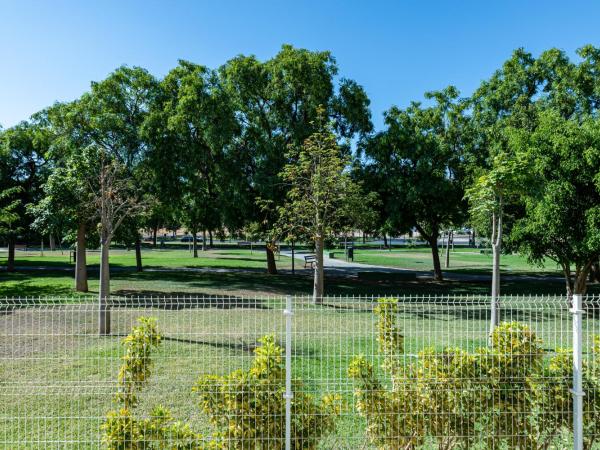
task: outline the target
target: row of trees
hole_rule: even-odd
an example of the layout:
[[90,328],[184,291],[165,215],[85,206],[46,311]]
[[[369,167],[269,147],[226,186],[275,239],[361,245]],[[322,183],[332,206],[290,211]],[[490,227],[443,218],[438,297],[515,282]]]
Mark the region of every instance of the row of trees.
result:
[[[464,99],[454,87],[426,94],[425,104],[414,102],[404,109],[393,107],[386,112],[384,130],[373,133],[367,94],[355,81],[339,77],[336,62],[330,52],[316,52],[285,46],[271,60],[261,61],[252,56],[237,56],[215,70],[183,60],[161,80],[139,67],[121,67],[73,102],[55,104],[26,121],[1,133],[0,184],[4,193],[1,198],[0,232],[9,245],[9,270],[14,264],[14,245],[18,239],[39,240],[46,235],[77,243],[76,289],[86,291],[85,249],[88,241],[101,244],[108,265],[108,247],[115,240],[137,247],[137,266],[141,271],[140,229],[152,230],[182,225],[193,234],[194,257],[198,255],[197,233],[204,233],[203,246],[217,233],[245,231],[264,238],[268,273],[277,272],[274,252],[276,239],[312,241],[318,249],[314,296],[322,296],[322,253],[324,239],[332,234],[360,230],[376,235],[391,236],[416,230],[431,247],[435,279],[443,280],[437,241],[444,231],[467,225],[492,238],[494,269],[493,296],[498,297],[500,255],[503,250],[524,252],[534,263],[550,258],[563,270],[568,293],[585,292],[590,273],[597,278],[600,249],[600,48],[583,47],[576,62],[554,48],[536,58],[520,49],[470,97]],[[108,278],[100,290],[108,294]]]

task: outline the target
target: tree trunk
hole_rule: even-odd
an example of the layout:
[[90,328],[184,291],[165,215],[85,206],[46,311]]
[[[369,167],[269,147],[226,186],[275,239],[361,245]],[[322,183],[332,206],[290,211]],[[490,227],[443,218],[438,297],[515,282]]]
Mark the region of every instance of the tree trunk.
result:
[[591,283],[596,282],[600,282],[600,261],[597,260],[597,261],[592,264],[590,269],[589,280]]
[[574,294],[586,294],[587,290],[587,285],[588,271],[583,271],[577,275],[574,282],[573,291]]
[[499,323],[500,309],[499,297],[500,293],[500,246],[496,244],[492,244],[493,259],[492,274],[491,297],[490,322],[490,335]]
[[77,239],[75,253],[75,289],[79,292],[88,292],[88,277],[87,272],[86,249],[86,224],[83,222],[78,225],[77,234]]
[[500,206],[499,211],[492,214],[492,249],[493,255],[492,278],[491,294],[490,317],[490,339],[495,328],[500,322],[500,261],[502,238],[502,202],[500,198]]
[[203,230],[202,248],[202,251],[206,251],[207,250],[206,241],[206,230]]
[[213,235],[212,230],[208,230],[209,236],[209,247],[212,248],[213,246]]
[[158,226],[154,226],[152,232],[152,237],[153,247],[156,248],[157,244],[157,236]]
[[7,270],[9,272],[14,272],[15,270],[15,237],[11,235],[8,239],[8,249]]
[[110,277],[109,254],[110,241],[104,235],[101,239],[101,252],[100,275],[99,302],[99,335],[106,335],[110,334],[111,325],[110,310]]
[[315,252],[316,260],[314,272],[313,300],[314,304],[320,304],[323,302],[324,282],[324,259],[323,255],[324,251],[324,240],[322,236],[320,236],[315,239]]
[[266,242],[266,247],[265,245],[266,250],[267,266],[267,273],[273,275],[277,274],[277,270],[276,265],[275,256],[273,251],[272,242]]
[[434,277],[434,281],[443,281],[443,274],[441,270],[439,251],[438,245],[439,231],[440,230],[436,228],[431,234],[426,234],[421,226],[417,225],[417,229],[420,235],[420,239],[425,240],[429,245],[431,249],[432,254]]
[[561,266],[562,268],[565,281],[565,284],[567,295],[570,299],[571,298],[573,293],[573,280],[571,279],[571,275],[570,266],[567,262],[566,264],[561,262]]
[[54,252],[56,245],[56,241],[54,235],[55,234],[50,233],[49,238],[49,243],[50,251]]
[[389,247],[388,246],[387,236],[386,233],[383,233],[384,247],[385,248]]
[[141,242],[139,234],[138,234],[136,238],[135,245],[136,266],[137,273],[138,272],[142,272],[143,270],[142,261],[141,246]]
[[198,258],[198,252],[197,239],[196,230],[192,230],[192,240],[193,256],[194,258]]
[[573,282],[570,281],[570,275],[567,285],[568,287],[571,286],[571,292],[567,289],[568,295],[577,294],[586,294],[587,290],[587,284],[590,271],[595,261],[591,260],[582,266],[578,265],[575,272]]
[[434,280],[439,281],[443,281],[443,275],[441,269],[440,259],[439,254],[437,238],[438,238],[437,233],[429,241],[432,253],[433,264],[434,274]]
[[447,237],[446,241],[445,260],[445,268],[449,268],[450,264],[449,249],[450,251],[450,243],[451,235],[449,231]]
[[293,240],[291,243],[291,257],[292,271],[292,275],[296,274],[295,273],[295,243]]

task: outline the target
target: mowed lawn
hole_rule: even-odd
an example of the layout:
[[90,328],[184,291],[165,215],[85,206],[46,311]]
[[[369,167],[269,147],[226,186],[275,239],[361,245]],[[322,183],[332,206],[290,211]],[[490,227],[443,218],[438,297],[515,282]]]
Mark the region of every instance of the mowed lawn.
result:
[[[354,261],[359,263],[426,271],[433,271],[433,266],[431,250],[427,247],[385,250],[361,249],[354,249]],[[440,248],[440,258],[443,271],[471,273],[491,273],[492,263],[492,255],[488,252],[483,253],[478,249],[472,248],[457,247],[450,251],[450,266],[446,269],[444,256]],[[515,254],[501,255],[501,272],[508,274],[538,274],[545,275],[554,274],[561,277],[561,273],[555,262],[547,259],[542,267],[529,263],[526,257]]]
[[[210,429],[191,390],[200,373],[225,374],[235,369],[248,367],[259,337],[273,333],[279,342],[284,342],[283,300],[278,298],[259,300],[237,298],[208,303],[188,304],[179,309],[166,305],[162,308],[116,308],[112,310],[113,336],[101,337],[96,334],[96,312],[93,303],[24,308],[5,311],[0,317],[0,388],[3,394],[0,409],[0,443],[11,449],[61,448],[100,449],[100,427],[107,411],[114,407],[112,398],[123,349],[120,342],[140,315],[155,317],[165,338],[156,354],[151,382],[142,395],[141,412],[147,412],[153,405],[161,404],[170,408],[176,418],[191,422],[195,430],[206,432]],[[304,382],[300,389],[319,396],[327,392],[340,394],[345,402],[336,433],[324,441],[322,449],[370,448],[364,434],[365,425],[356,412],[353,401],[353,387],[347,376],[348,365],[355,355],[365,355],[377,368],[381,361],[377,355],[377,321],[370,302],[342,302],[338,299],[330,299],[322,306],[313,306],[307,301],[297,301],[293,318],[294,341],[293,375]],[[487,303],[436,302],[429,299],[427,303],[410,301],[401,305],[398,320],[405,342],[405,364],[414,361],[418,352],[426,347],[442,348],[449,345],[471,351],[486,345],[488,320]],[[541,301],[523,299],[515,303],[505,304],[504,320],[517,320],[527,323],[535,329],[549,350],[569,344],[569,315],[566,307],[552,298]],[[586,330],[599,330],[596,319],[586,318]],[[586,333],[586,344],[592,341]]]
[[[144,272],[138,273],[135,268],[135,255],[133,250],[111,249],[111,292],[115,295],[155,296],[224,295],[292,295],[312,293],[312,271],[304,268],[302,261],[295,260],[296,275],[290,274],[291,258],[281,256],[276,263],[283,273],[272,275],[266,274],[266,259],[264,250],[256,249],[218,248],[199,252],[200,258],[194,258],[186,249],[143,249]],[[82,296],[74,291],[74,265],[69,262],[69,252],[31,252],[17,252],[16,266],[24,268],[11,274],[0,270],[0,297]],[[350,277],[330,276],[326,278],[325,291],[327,295],[378,295],[487,294],[489,289],[489,280],[435,282],[431,280],[399,281],[382,276],[380,280],[360,280]],[[564,294],[564,282],[559,278],[542,278],[548,275],[559,275],[550,271],[550,266],[544,271],[530,267],[520,256],[503,256],[504,274],[521,275],[535,274],[543,276],[506,279],[502,281],[502,294]],[[427,248],[388,251],[355,249],[355,261],[371,264],[426,270],[431,270],[431,255]],[[451,270],[479,274],[490,272],[491,256],[479,254],[471,249],[457,249],[452,255]],[[90,293],[83,296],[96,296],[98,287],[98,252],[88,252]],[[589,293],[600,292],[600,285],[590,285]],[[6,254],[0,254],[0,265],[6,264]]]
[[[264,249],[255,250],[230,248],[217,248],[204,251],[198,249],[198,258],[194,258],[192,253],[186,249],[164,249],[142,248],[142,262],[144,267],[153,268],[199,268],[203,267],[241,269],[260,269],[266,267],[266,258]],[[69,250],[44,251],[43,254],[39,251],[16,252],[16,266],[40,266],[62,268],[74,265],[69,260]],[[111,266],[121,268],[136,268],[135,253],[133,249],[129,250],[117,248],[111,249],[110,258]],[[100,256],[99,251],[87,251],[87,263],[93,270],[98,268]],[[291,268],[291,259],[281,255],[277,261],[279,268]],[[6,265],[6,253],[0,255],[0,265]]]

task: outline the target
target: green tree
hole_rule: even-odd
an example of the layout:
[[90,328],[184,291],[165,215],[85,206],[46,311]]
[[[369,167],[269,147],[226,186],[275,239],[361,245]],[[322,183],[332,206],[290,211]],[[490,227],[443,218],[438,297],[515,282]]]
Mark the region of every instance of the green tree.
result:
[[[286,157],[290,145],[298,147],[316,130],[315,125],[320,105],[324,107],[327,120],[334,120],[334,131],[342,138],[350,138],[370,132],[372,128],[370,120],[369,101],[362,87],[352,80],[341,78],[336,86],[335,80],[338,70],[335,60],[329,52],[313,52],[284,45],[279,53],[263,63],[253,56],[239,56],[231,60],[218,70],[227,91],[233,99],[242,130],[235,142],[236,152],[243,156],[237,159],[245,164],[245,184],[235,189],[251,201],[237,202],[247,208],[240,216],[246,217],[246,223],[260,223],[263,236],[267,237],[278,217],[277,210],[285,201],[286,187],[279,182],[278,175],[289,161]],[[277,273],[274,254],[275,242],[266,240],[267,269],[269,273]],[[256,208],[253,198],[259,198],[267,208]]]
[[89,179],[93,176],[93,168],[94,162],[87,158],[84,149],[90,143],[79,134],[79,130],[72,121],[77,111],[76,102],[61,104],[56,104],[46,110],[44,125],[51,142],[48,153],[48,159],[52,168],[43,186],[43,195],[37,203],[30,205],[29,212],[34,219],[31,226],[59,235],[62,241],[66,235],[72,234],[75,245],[75,290],[81,292],[88,292],[88,279],[86,254],[88,235],[94,233],[98,218],[92,205]]
[[568,294],[585,293],[590,269],[600,254],[600,123],[597,118],[586,116],[566,119],[554,110],[540,112],[539,125],[533,132],[516,129],[512,131],[510,144],[522,154],[528,165],[528,189],[524,196],[526,215],[516,222],[511,235],[513,241],[533,262],[542,263],[545,257],[556,262],[562,269]]
[[458,99],[458,91],[452,86],[443,91],[429,93],[425,96],[436,101],[433,106],[424,108],[418,103],[412,103],[405,111],[393,106],[385,115],[386,129],[372,137],[365,146],[365,152],[386,184],[387,200],[394,205],[386,207],[390,214],[389,223],[394,224],[394,228],[408,230],[414,227],[431,247],[435,280],[443,280],[439,258],[438,243],[441,228],[445,225],[461,225],[464,220],[466,207],[463,186],[465,174],[464,144],[461,131],[465,126],[465,113],[466,103]]
[[284,205],[278,208],[279,215],[278,228],[292,234],[308,236],[315,244],[316,261],[314,279],[313,299],[315,303],[321,303],[324,289],[324,242],[326,238],[342,228],[347,223],[358,217],[365,204],[373,201],[372,195],[363,195],[359,184],[352,179],[348,170],[349,159],[344,157],[335,135],[330,127],[323,123],[323,117],[319,129],[306,140],[300,150],[292,148],[289,159],[296,161],[285,166],[280,175],[289,188]]
[[[172,151],[170,165],[176,165],[177,173],[172,182],[179,186],[180,213],[182,221],[191,232],[193,237],[194,257],[198,257],[196,237],[198,231],[213,231],[222,225],[221,209],[230,193],[226,187],[229,181],[242,176],[240,169],[235,173],[225,171],[226,167],[233,170],[233,166],[226,166],[227,151],[237,130],[238,126],[229,97],[221,86],[217,75],[205,67],[181,60],[178,66],[170,72],[161,83],[161,95],[145,126],[146,131],[157,147],[166,140],[167,144],[162,149],[156,148],[156,152]],[[164,131],[158,137],[155,133],[157,128]],[[206,249],[206,236],[204,236],[202,249]],[[165,131],[169,137],[164,136]]]
[[492,250],[492,266],[490,335],[500,320],[500,264],[505,236],[509,234],[515,219],[523,214],[519,193],[519,189],[523,187],[521,181],[525,166],[508,143],[506,130],[511,126],[530,129],[535,125],[535,108],[534,101],[539,88],[539,75],[535,67],[535,60],[532,55],[518,48],[505,63],[489,79],[484,81],[470,99],[471,112],[470,123],[470,142],[466,157],[468,164],[468,175],[466,181],[466,196],[470,204],[470,223],[481,234],[490,238]]
[[43,183],[48,175],[48,166],[47,155],[49,143],[46,134],[40,125],[38,115],[33,115],[30,122],[22,122],[15,126],[4,131],[0,137],[0,186],[4,189],[19,187],[12,193],[19,201],[13,211],[18,219],[10,223],[13,231],[5,235],[8,244],[9,252],[7,266],[10,271],[14,270],[15,260],[15,246],[17,239],[36,240],[40,237],[30,226],[32,218],[27,213],[27,206],[34,203],[41,197]]
[[[13,198],[22,190],[19,185],[0,192],[0,236],[6,239],[10,242],[14,242],[14,236],[19,232],[19,228],[15,226],[18,222],[20,218],[17,212],[21,203],[20,199]],[[7,271],[12,272],[15,270],[14,263],[14,254],[15,250],[14,245],[9,246],[9,250],[7,266]]]
[[[105,79],[99,82],[92,82],[91,91],[83,95],[76,103],[76,110],[70,117],[71,123],[74,127],[82,145],[92,145],[102,150],[108,160],[122,168],[122,175],[132,180],[137,187],[137,191],[134,196],[139,202],[149,189],[147,173],[145,167],[148,150],[148,144],[142,133],[142,127],[156,98],[158,82],[144,68],[123,66],[118,68]],[[140,245],[138,239],[136,246]]]
[[[138,67],[130,68],[123,65],[101,81],[92,83],[90,92],[83,95],[74,105],[74,109],[68,117],[69,131],[76,137],[80,149],[87,149],[96,154],[100,165],[94,176],[88,180],[94,187],[93,203],[98,213],[101,251],[99,301],[101,306],[100,323],[100,333],[110,333],[110,319],[108,307],[108,300],[110,293],[110,277],[109,258],[110,244],[118,228],[126,216],[134,216],[144,210],[140,206],[146,204],[147,195],[147,178],[144,164],[148,150],[148,145],[142,134],[142,125],[148,116],[150,108],[157,94],[157,82],[146,70]],[[141,252],[136,251],[136,256],[140,256]]]
[[491,216],[491,243],[493,260],[492,265],[491,312],[490,336],[500,320],[500,260],[502,248],[503,232],[503,221],[505,213],[505,204],[512,201],[524,189],[523,184],[524,172],[526,167],[524,163],[515,157],[510,156],[504,153],[498,153],[487,170],[481,169],[480,175],[476,177],[473,183],[466,191],[466,197],[469,201],[472,221],[479,229],[487,229]]

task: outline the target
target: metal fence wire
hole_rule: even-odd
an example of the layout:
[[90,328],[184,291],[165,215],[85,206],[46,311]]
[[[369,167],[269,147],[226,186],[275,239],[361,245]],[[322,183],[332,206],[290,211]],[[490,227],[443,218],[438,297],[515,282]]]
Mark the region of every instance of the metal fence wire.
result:
[[[111,334],[98,334],[98,301],[91,298],[13,298],[0,300],[0,449],[417,449],[532,449],[600,448],[600,298],[591,296],[580,298],[583,314],[579,314],[576,302],[561,296],[518,296],[501,298],[501,322],[490,336],[489,296],[449,296],[325,297],[315,303],[311,297],[111,297],[110,302]],[[581,445],[572,430],[579,420],[582,425]],[[576,399],[581,399],[582,411],[578,418]]]

